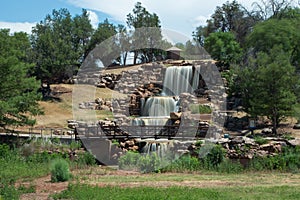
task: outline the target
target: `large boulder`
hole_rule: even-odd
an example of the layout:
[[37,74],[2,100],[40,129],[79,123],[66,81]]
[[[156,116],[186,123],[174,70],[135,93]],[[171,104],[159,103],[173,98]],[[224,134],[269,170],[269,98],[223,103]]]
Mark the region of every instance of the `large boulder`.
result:
[[176,112],[172,112],[170,113],[170,117],[172,120],[176,120],[181,119],[182,113]]

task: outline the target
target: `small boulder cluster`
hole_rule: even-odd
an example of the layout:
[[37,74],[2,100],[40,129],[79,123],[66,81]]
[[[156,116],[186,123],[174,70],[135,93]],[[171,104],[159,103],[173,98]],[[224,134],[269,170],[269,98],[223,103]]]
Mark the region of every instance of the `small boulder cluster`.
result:
[[113,111],[112,102],[110,100],[106,100],[101,98],[96,98],[94,101],[90,102],[83,102],[79,104],[79,108],[82,109],[101,110]]
[[121,74],[107,73],[105,74],[100,75],[99,81],[95,84],[95,86],[101,88],[105,88],[114,89],[115,87],[115,86],[121,78],[122,76]]

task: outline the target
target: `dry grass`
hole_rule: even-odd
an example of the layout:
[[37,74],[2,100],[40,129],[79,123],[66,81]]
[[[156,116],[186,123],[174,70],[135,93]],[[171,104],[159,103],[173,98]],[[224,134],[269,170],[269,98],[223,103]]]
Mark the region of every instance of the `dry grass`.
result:
[[136,65],[127,67],[123,67],[112,69],[105,69],[104,73],[109,73],[120,74],[124,71],[127,70],[125,71],[131,70],[135,70],[139,68],[141,68],[139,67],[145,64],[139,64],[141,65]]
[[112,116],[111,112],[105,111],[86,110],[78,109],[78,104],[84,102],[90,102],[94,100],[99,97],[105,99],[118,98],[126,96],[112,90],[105,88],[97,88],[91,85],[81,85],[57,84],[51,86],[52,91],[56,92],[54,98],[44,101],[39,102],[40,106],[44,111],[44,115],[36,116],[37,123],[34,128],[43,128],[47,127],[56,128],[67,128],[67,120],[71,119],[92,120],[102,119],[107,118],[111,118]]

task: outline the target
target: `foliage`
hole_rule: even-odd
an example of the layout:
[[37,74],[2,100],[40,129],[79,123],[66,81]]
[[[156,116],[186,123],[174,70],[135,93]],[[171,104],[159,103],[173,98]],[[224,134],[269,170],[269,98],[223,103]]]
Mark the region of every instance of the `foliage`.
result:
[[293,0],[269,0],[265,1],[261,0],[260,2],[254,2],[254,11],[259,14],[262,19],[266,20],[270,18],[281,18],[283,14],[293,6],[294,2]]
[[87,54],[87,46],[93,30],[89,20],[87,11],[83,10],[80,16],[72,17],[67,9],[62,9],[58,10],[53,10],[52,15],[47,15],[44,20],[37,24],[33,29],[31,39],[34,55],[33,60],[36,64],[34,71],[34,73],[38,78],[48,82],[48,83],[59,82],[72,76],[76,71]]
[[210,114],[212,111],[213,110],[209,107],[211,106],[206,105],[196,104],[191,104],[189,107],[193,115],[194,114]]
[[180,158],[173,161],[168,165],[162,169],[162,172],[190,172],[197,171],[201,169],[202,169],[199,161],[198,158],[190,156],[191,155],[184,155],[180,157]]
[[81,167],[88,166],[92,166],[96,164],[96,160],[94,156],[94,155],[89,152],[86,151],[82,153],[78,153],[77,157],[74,162],[78,165],[77,166]]
[[296,85],[297,81],[295,74],[295,68],[291,65],[289,52],[284,52],[280,45],[272,49],[269,54],[260,52],[257,57],[258,58],[253,59],[247,68],[240,70],[239,75],[240,80],[239,87],[240,87],[245,109],[253,116],[268,116],[272,121],[274,134],[282,117],[292,115],[293,106],[296,101],[296,96],[294,92],[294,86]]
[[300,15],[292,19],[270,19],[261,23],[257,24],[254,28],[253,32],[249,35],[247,41],[249,48],[251,48],[254,54],[257,55],[261,52],[268,53],[270,54],[273,48],[280,46],[281,51],[290,53],[291,64],[295,66],[299,66],[300,57],[299,50],[300,52],[299,45],[300,36],[299,31],[299,23]]
[[9,35],[9,30],[2,29],[4,30],[0,30],[0,80],[1,84],[0,91],[0,126],[4,127],[8,125],[27,125],[25,124],[33,125],[36,121],[31,117],[41,113],[37,102],[41,97],[36,93],[39,87],[39,83],[35,79],[35,77],[28,77],[28,73],[32,65],[25,62],[28,58],[26,52],[30,46],[27,34],[23,33],[16,33],[13,35]]
[[62,159],[57,159],[52,161],[50,169],[51,173],[51,182],[61,182],[68,181],[70,178],[71,174],[69,170],[69,166],[68,162]]
[[159,170],[161,164],[161,160],[160,159],[155,152],[150,154],[144,155],[137,153],[128,151],[125,155],[124,155],[119,158],[119,160],[118,164],[120,169],[131,170],[138,170],[144,173],[154,172],[155,171]]
[[300,122],[300,104],[298,103],[294,105],[293,110],[293,116],[297,119],[297,123]]
[[284,148],[282,153],[274,156],[267,157],[261,158],[262,157],[257,157],[251,160],[249,167],[250,170],[258,171],[277,170],[285,172],[291,172],[296,173],[294,172],[299,172],[300,166],[300,153],[299,155],[300,150],[299,147],[295,148],[288,147]]
[[229,67],[231,63],[235,63],[238,62],[241,56],[241,49],[239,44],[235,39],[234,35],[232,33],[228,32],[215,32],[217,33],[212,33],[206,38],[204,46],[207,51],[211,56],[211,57],[219,62],[219,66],[227,68]]
[[255,142],[260,145],[267,144],[268,142],[269,141],[261,136],[255,136],[254,139]]
[[227,93],[229,98],[233,96],[231,95],[236,95],[238,92],[238,86],[236,84],[236,80],[237,76],[236,74],[237,68],[236,70],[236,65],[232,65],[230,70],[226,70],[222,72],[221,73],[222,78],[224,78],[226,83],[224,83],[225,86],[227,90],[226,93]]
[[99,23],[98,27],[91,37],[88,49],[89,52],[93,50],[96,46],[98,44],[99,44],[109,38],[113,36],[117,33],[117,27],[108,21],[108,19],[106,19],[101,23]]
[[[127,14],[127,24],[129,28],[134,28],[135,30],[132,36],[132,49],[134,49],[134,64],[136,64],[139,56],[142,62],[152,62],[154,58],[160,56],[162,52],[160,48],[161,43],[163,42],[160,27],[160,21],[158,16],[154,13],[152,14],[145,9],[140,2],[137,2],[131,13]],[[138,29],[142,27],[144,29]]]
[[197,27],[193,34],[194,39],[202,46],[204,46],[206,38],[212,33],[219,32],[229,32],[233,33],[236,39],[240,46],[244,46],[245,39],[247,35],[251,32],[252,27],[261,19],[257,14],[257,13],[246,10],[243,6],[236,1],[231,2],[227,1],[226,3],[222,4],[222,6],[217,6],[215,12],[211,16],[211,18],[207,20],[206,26],[201,26]]
[[205,169],[209,169],[207,170],[213,169],[217,169],[217,168],[223,161],[225,157],[225,152],[222,146],[220,145],[215,145],[211,147],[208,145],[205,147],[210,149],[209,150],[208,154],[203,157],[200,158],[200,162],[201,162],[204,168]]

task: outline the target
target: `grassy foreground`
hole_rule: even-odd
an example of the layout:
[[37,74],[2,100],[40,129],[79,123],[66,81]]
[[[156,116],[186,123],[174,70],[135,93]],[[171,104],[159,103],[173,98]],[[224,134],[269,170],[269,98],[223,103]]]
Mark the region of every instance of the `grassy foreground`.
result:
[[270,171],[262,172],[250,172],[234,174],[230,174],[204,171],[200,171],[193,173],[157,173],[143,174],[124,171],[113,170],[106,168],[98,167],[94,167],[87,170],[83,170],[77,171],[73,181],[69,183],[68,189],[58,194],[52,195],[53,199],[117,199],[121,200],[134,199],[164,199],[171,200],[184,199],[188,200],[197,199],[290,199],[299,199],[300,195],[300,174],[275,172]]
[[262,199],[299,199],[300,193],[297,186],[280,186],[260,187],[256,186],[236,187],[228,187],[206,188],[179,187],[175,186],[166,188],[146,187],[138,187],[134,188],[124,187],[114,187],[108,186],[100,188],[96,186],[84,185],[76,184],[74,185],[70,185],[67,191],[57,195],[53,195],[54,199],[76,199],[80,200],[91,199],[116,199],[120,200],[133,199],[149,200],[158,199],[166,199],[170,200],[174,199],[188,199],[192,200],[205,199]]

